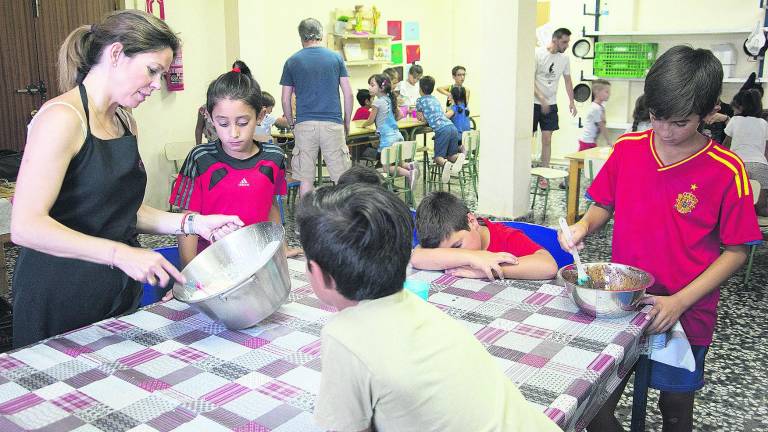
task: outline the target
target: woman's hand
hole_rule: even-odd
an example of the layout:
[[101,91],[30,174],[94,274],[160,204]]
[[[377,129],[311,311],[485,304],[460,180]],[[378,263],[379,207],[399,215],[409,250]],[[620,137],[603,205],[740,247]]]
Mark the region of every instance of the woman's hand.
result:
[[193,225],[194,233],[212,242],[218,240],[244,226],[244,224],[240,218],[236,216],[214,215],[202,215],[196,214],[193,221]]
[[167,286],[171,278],[182,284],[186,282],[186,278],[182,275],[176,267],[168,261],[159,253],[154,251],[141,248],[127,246],[122,244],[115,247],[111,262],[113,266],[117,267],[133,279],[143,283],[148,283],[155,286]]

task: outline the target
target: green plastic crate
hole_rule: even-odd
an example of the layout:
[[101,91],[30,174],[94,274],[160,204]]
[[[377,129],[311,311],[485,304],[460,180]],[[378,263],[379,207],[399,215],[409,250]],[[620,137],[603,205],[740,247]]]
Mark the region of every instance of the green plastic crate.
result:
[[615,42],[597,42],[595,45],[595,57],[607,60],[636,60],[641,59],[651,61],[655,61],[658,50],[658,43]]
[[625,69],[614,67],[610,67],[600,68],[594,67],[594,76],[601,78],[643,78],[647,73],[648,69]]

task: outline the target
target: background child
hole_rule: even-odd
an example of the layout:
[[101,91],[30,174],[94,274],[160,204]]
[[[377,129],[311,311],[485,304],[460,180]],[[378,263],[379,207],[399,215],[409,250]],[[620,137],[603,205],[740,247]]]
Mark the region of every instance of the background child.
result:
[[633,114],[633,122],[631,128],[626,132],[632,132],[643,131],[651,129],[650,114],[647,107],[645,103],[645,94],[639,96],[636,100],[634,109]]
[[418,206],[416,214],[416,228],[420,243],[412,253],[411,263],[415,268],[431,270],[443,270],[457,277],[494,279],[494,274],[500,278],[531,279],[550,279],[554,277],[558,269],[556,262],[549,252],[534,242],[519,230],[482,218],[478,219],[458,197],[446,192],[433,192],[426,196]]
[[[721,64],[710,51],[683,46],[675,46],[662,54],[648,72],[645,82],[645,99],[650,112],[653,129],[624,135],[615,143],[613,152],[586,193],[594,203],[580,221],[570,227],[574,244],[568,244],[560,235],[560,242],[564,249],[580,244],[586,235],[598,230],[615,214],[612,244],[612,261],[648,270],[655,278],[655,285],[648,289],[649,296],[644,302],[654,305],[648,316],[650,322],[646,331],[651,334],[666,332],[679,320],[687,335],[696,363],[695,371],[650,361],[651,387],[660,390],[659,406],[665,431],[692,431],[695,392],[704,385],[704,359],[712,339],[716,319],[720,285],[746,261],[747,243],[762,240],[752,204],[751,192],[739,158],[697,131],[701,123],[713,115],[722,86],[723,72]],[[613,413],[631,373],[610,396],[587,429],[596,431],[614,431],[622,429]]]
[[267,142],[271,141],[271,130],[273,124],[283,128],[288,128],[289,126],[284,116],[278,117],[272,114],[273,109],[275,105],[275,100],[272,95],[265,91],[262,91],[262,108],[260,116],[261,118],[254,131],[254,140],[261,142]]
[[365,184],[348,184],[321,188],[305,196],[298,204],[297,215],[300,237],[307,256],[307,276],[318,299],[340,310],[322,327],[322,374],[314,413],[317,424],[325,430],[347,431],[376,430],[554,432],[560,429],[540,411],[529,404],[477,339],[458,322],[432,305],[403,289],[411,250],[412,218],[404,202],[383,188]]
[[341,185],[343,184],[364,183],[379,186],[384,186],[384,180],[380,173],[374,169],[363,165],[358,165],[356,164],[342,174],[339,178],[337,184]]
[[458,175],[462,169],[465,158],[464,154],[458,151],[459,134],[455,126],[445,115],[440,103],[432,94],[436,82],[432,76],[424,76],[419,82],[421,96],[416,103],[417,116],[420,121],[426,121],[430,127],[434,131],[435,145],[434,159],[435,163],[443,168],[441,182],[449,183],[451,175]]
[[611,146],[607,133],[605,115],[605,108],[604,103],[610,98],[610,82],[602,79],[597,79],[592,82],[592,102],[590,110],[586,116],[582,138],[579,141],[579,151],[597,147],[597,140],[599,136],[604,137],[607,145]]
[[[451,89],[455,87],[464,87],[464,83],[466,76],[466,69],[462,66],[455,66],[452,70],[452,75],[454,82],[453,84],[444,86],[437,88],[438,92],[449,97],[446,103],[446,107],[450,106],[453,103],[451,95]],[[470,90],[465,88],[466,94],[467,104],[469,98]]]
[[356,95],[356,98],[360,106],[355,112],[352,120],[367,120],[370,116],[370,111],[372,104],[372,97],[368,89],[359,89]]
[[451,97],[454,102],[448,109],[446,112],[446,116],[450,119],[456,128],[459,135],[459,149],[463,154],[465,151],[461,146],[461,139],[463,132],[471,129],[471,126],[469,118],[469,111],[466,100],[466,89],[462,87],[453,87],[451,90]]
[[[287,188],[285,177],[285,156],[278,146],[266,143],[258,143],[253,140],[257,119],[262,107],[260,87],[256,81],[242,72],[230,71],[220,76],[209,85],[207,92],[207,110],[214,122],[219,140],[192,148],[183,165],[172,191],[169,202],[189,213],[238,215],[246,225],[266,221],[281,224],[279,208],[274,197],[286,194]],[[185,265],[211,243],[203,239],[193,236],[179,235],[178,239],[181,264]]]
[[416,101],[419,97],[419,88],[418,83],[423,74],[423,70],[422,66],[416,64],[412,64],[408,72],[407,78],[399,83],[396,90],[400,98],[400,105],[410,107],[415,106]]
[[[405,141],[398,128],[397,122],[401,117],[401,113],[396,104],[396,98],[392,90],[392,85],[387,74],[374,74],[369,79],[369,90],[371,95],[376,97],[372,105],[369,117],[361,126],[366,127],[375,123],[379,137],[379,153],[385,148],[389,147],[396,142]],[[418,177],[418,165],[412,161],[396,167],[384,167],[390,174],[406,176],[412,190]]]
[[768,188],[768,155],[766,145],[768,138],[768,122],[761,118],[762,110],[761,93],[755,89],[741,90],[735,95],[731,104],[734,114],[725,128],[726,138],[724,144],[740,157],[744,162],[749,178],[756,180],[761,184],[761,191],[752,191],[760,195],[755,209],[760,216],[768,216],[768,206],[766,202],[766,192]]

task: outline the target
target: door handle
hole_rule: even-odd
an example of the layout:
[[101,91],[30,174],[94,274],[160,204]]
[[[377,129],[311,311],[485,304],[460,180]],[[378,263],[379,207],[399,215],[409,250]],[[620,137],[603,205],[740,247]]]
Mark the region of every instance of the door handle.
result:
[[33,84],[28,84],[25,88],[16,90],[16,94],[25,94],[32,95],[41,94],[44,99],[47,92],[47,89],[43,81],[39,81],[37,85]]

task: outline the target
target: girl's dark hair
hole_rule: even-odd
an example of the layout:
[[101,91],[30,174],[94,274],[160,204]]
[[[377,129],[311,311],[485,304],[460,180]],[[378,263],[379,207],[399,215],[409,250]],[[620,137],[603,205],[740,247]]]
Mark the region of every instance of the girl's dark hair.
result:
[[650,114],[645,102],[645,95],[643,94],[636,99],[635,106],[632,116],[633,118],[632,131],[637,131],[638,126],[640,122],[650,121]]
[[367,89],[359,89],[356,95],[356,98],[360,106],[365,106],[366,101],[367,101],[372,98],[371,97],[370,91]]
[[265,107],[274,107],[275,105],[275,100],[273,96],[267,92],[262,90],[261,94],[262,98],[262,106]]
[[671,48],[665,52],[658,58],[649,71],[646,78],[644,91],[649,112],[659,119],[684,118],[694,114],[702,118],[712,112],[716,105],[722,89],[723,71],[721,63],[708,49],[697,49],[684,45],[679,45]]
[[396,113],[398,109],[397,102],[397,98],[393,91],[392,87],[392,83],[390,77],[384,74],[374,74],[369,78],[368,83],[373,79],[386,96],[388,96],[391,102],[391,107],[393,115],[397,118],[397,114]]
[[213,116],[212,111],[217,103],[221,100],[225,99],[232,100],[239,100],[251,106],[258,116],[263,106],[262,93],[259,84],[251,77],[241,72],[230,71],[221,75],[216,79],[210,83],[207,91],[206,108],[210,116]]
[[754,117],[762,117],[762,101],[760,92],[754,88],[739,91],[734,97],[731,103],[732,107],[738,107],[741,111],[741,116]]
[[456,111],[460,114],[466,111],[466,115],[469,115],[469,110],[467,105],[466,94],[466,90],[464,87],[452,86],[450,93],[451,93],[451,97],[455,105],[462,103],[465,105],[465,108],[458,107]]
[[233,70],[235,68],[239,68],[240,72],[248,76],[253,79],[254,78],[250,69],[244,61],[238,59],[233,62],[232,66]]
[[81,26],[72,31],[66,38],[59,49],[58,58],[58,81],[59,89],[63,92],[68,91],[81,83],[93,66],[97,64],[105,47],[116,42],[123,44],[123,53],[128,57],[147,52],[154,52],[169,48],[173,51],[174,57],[178,52],[180,45],[180,40],[165,22],[150,14],[136,10],[122,10],[107,14],[101,23]]

